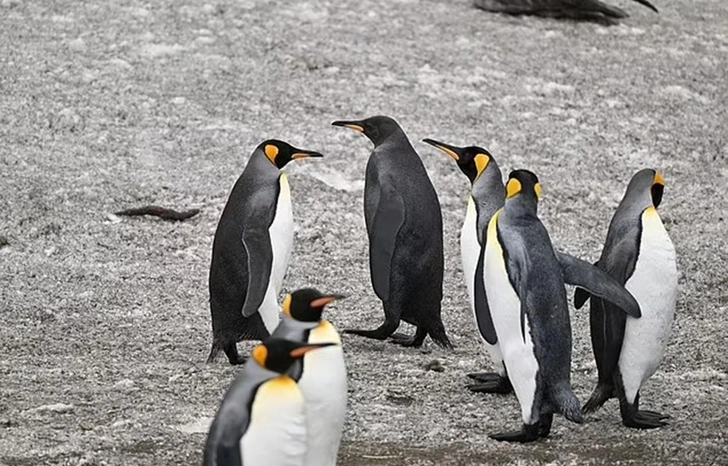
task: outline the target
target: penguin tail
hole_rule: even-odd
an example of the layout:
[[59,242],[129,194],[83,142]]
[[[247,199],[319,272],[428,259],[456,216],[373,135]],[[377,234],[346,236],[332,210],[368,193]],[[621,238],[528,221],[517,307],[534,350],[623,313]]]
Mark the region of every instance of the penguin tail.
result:
[[216,359],[219,353],[222,349],[221,345],[220,347],[215,341],[212,346],[210,353],[206,361],[206,363],[213,363]]
[[446,333],[443,325],[439,324],[428,330],[428,333],[434,342],[439,346],[445,349],[453,349],[453,346],[450,341]]
[[613,388],[603,384],[598,384],[591,395],[589,399],[585,404],[582,410],[584,414],[594,412],[600,408],[607,400],[613,397]]
[[551,400],[554,406],[555,411],[563,415],[566,419],[579,424],[583,422],[583,418],[580,406],[580,403],[568,382],[556,386],[556,389],[551,391]]

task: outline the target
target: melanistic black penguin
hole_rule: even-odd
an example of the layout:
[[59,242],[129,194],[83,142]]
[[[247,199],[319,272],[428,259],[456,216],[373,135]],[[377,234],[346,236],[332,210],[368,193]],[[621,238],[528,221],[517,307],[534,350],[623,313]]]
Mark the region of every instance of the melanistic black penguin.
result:
[[338,294],[325,295],[313,288],[303,288],[293,292],[284,299],[282,320],[271,336],[303,343],[314,344],[327,343],[331,346],[310,353],[294,363],[287,373],[297,382],[305,401],[306,423],[308,433],[305,466],[335,466],[346,415],[348,393],[347,374],[341,340],[335,328],[328,320],[322,319],[322,313],[325,306],[344,297]]
[[[668,416],[639,408],[640,389],[658,368],[669,340],[676,305],[678,276],[675,249],[657,211],[662,198],[665,183],[661,175],[652,169],[644,169],[634,175],[611,221],[603,250],[596,266],[612,276],[629,290],[639,303],[642,311],[642,317],[637,319],[624,315],[610,303],[598,298],[592,298],[590,305],[590,320],[592,344],[598,370],[598,385],[584,407],[584,412],[591,412],[601,407],[606,400],[615,396],[619,399],[621,416],[625,426],[644,429],[664,426]],[[575,294],[575,307],[581,307],[590,294],[578,288]]]
[[212,319],[213,341],[208,363],[212,361],[222,349],[231,364],[241,364],[246,360],[238,354],[236,343],[242,340],[261,340],[267,338],[279,322],[278,294],[286,272],[292,248],[294,227],[290,191],[286,175],[281,170],[289,161],[310,157],[323,157],[320,153],[295,148],[280,140],[267,140],[259,145],[252,154],[245,169],[235,184],[222,213],[214,238],[209,279],[210,304]]
[[306,421],[305,400],[296,382],[287,373],[292,364],[310,351],[331,345],[327,343],[317,344],[300,343],[278,338],[270,338],[254,349],[251,356],[240,374],[229,387],[221,403],[209,431],[205,447],[203,461],[203,466],[305,466],[308,436]]
[[516,170],[510,174],[506,189],[506,203],[491,219],[488,227],[484,279],[488,301],[509,377],[521,406],[523,425],[522,430],[491,435],[496,440],[527,442],[548,436],[554,413],[560,413],[573,422],[583,422],[579,402],[570,387],[571,331],[564,283],[576,284],[613,301],[631,315],[640,316],[639,306],[632,296],[610,276],[588,263],[555,251],[547,231],[537,216],[537,207],[541,192],[541,187],[535,174],[525,170]]
[[495,333],[486,331],[493,328],[484,286],[483,275],[484,256],[482,252],[487,239],[487,226],[493,214],[504,205],[505,193],[501,170],[492,155],[485,149],[477,146],[459,147],[430,139],[424,139],[423,141],[441,150],[455,160],[459,168],[468,178],[471,183],[471,187],[465,219],[461,231],[460,239],[463,273],[475,322],[496,371],[467,374],[478,382],[467,386],[471,391],[489,393],[511,393],[512,387],[507,376],[502,354]]
[[[350,128],[367,136],[375,145],[366,167],[364,203],[365,219],[370,245],[370,271],[374,291],[383,302],[385,322],[374,330],[345,330],[344,332],[381,340],[391,337],[394,342],[406,346],[420,347],[428,333],[439,346],[452,348],[441,319],[441,307],[444,260],[443,256],[442,219],[439,200],[422,161],[398,123],[390,117],[376,116],[358,121],[336,121],[332,125]],[[415,336],[409,337],[394,333],[401,320],[416,326]]]
[[[618,20],[629,16],[624,10],[604,3],[599,0],[474,0],[474,6],[485,11],[515,15],[533,15],[538,16],[604,22],[612,24]],[[634,0],[638,3],[658,13],[658,9],[647,0]]]

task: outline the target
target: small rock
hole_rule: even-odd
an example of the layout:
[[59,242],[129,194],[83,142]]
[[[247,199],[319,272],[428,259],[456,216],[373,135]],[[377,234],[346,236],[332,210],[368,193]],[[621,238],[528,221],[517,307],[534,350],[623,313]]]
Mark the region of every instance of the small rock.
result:
[[427,363],[423,366],[425,370],[439,372],[444,372],[445,368],[444,367],[439,360],[435,359]]
[[10,246],[8,245],[10,244],[6,236],[0,235],[0,249],[6,246]]
[[82,117],[72,109],[66,108],[59,112],[56,116],[50,123],[50,128],[56,131],[61,131],[78,132],[84,129],[85,124]]
[[87,50],[87,46],[85,42],[82,38],[79,37],[69,42],[68,45],[69,49],[76,52],[84,52]]
[[8,428],[12,427],[17,426],[17,423],[9,419],[2,418],[1,420],[0,418],[0,428]]
[[59,403],[55,404],[44,405],[34,408],[30,409],[25,412],[28,414],[43,413],[52,412],[50,413],[64,414],[72,412],[75,406],[69,404]]
[[107,220],[111,223],[113,224],[117,224],[121,222],[122,220],[120,217],[114,214],[109,213],[109,214],[106,215]]
[[128,379],[122,379],[114,384],[114,388],[119,389],[130,389],[134,388],[135,384],[134,380]]

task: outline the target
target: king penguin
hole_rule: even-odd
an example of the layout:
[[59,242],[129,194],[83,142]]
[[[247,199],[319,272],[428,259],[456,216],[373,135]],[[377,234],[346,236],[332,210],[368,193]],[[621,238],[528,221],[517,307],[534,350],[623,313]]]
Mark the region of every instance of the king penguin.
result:
[[224,397],[209,431],[204,452],[203,466],[305,466],[307,434],[305,419],[304,397],[295,381],[286,374],[295,360],[302,358],[309,351],[331,345],[327,343],[313,345],[275,338],[270,338],[253,350],[251,359],[246,363],[241,374],[231,385]]
[[290,190],[286,175],[281,169],[290,161],[310,157],[322,157],[321,153],[297,149],[281,140],[267,140],[259,145],[252,154],[245,169],[235,184],[222,213],[214,238],[209,279],[210,304],[212,320],[213,340],[208,362],[212,362],[222,349],[231,364],[241,364],[246,360],[239,355],[236,345],[238,341],[247,339],[260,340],[266,339],[279,323],[278,294],[287,269],[293,242],[293,220]]
[[[584,407],[585,412],[595,411],[608,399],[615,396],[619,398],[622,421],[625,426],[644,429],[662,427],[668,417],[653,411],[639,410],[639,392],[644,383],[654,374],[662,359],[670,335],[676,305],[678,276],[675,249],[657,211],[662,198],[665,182],[661,175],[652,169],[644,169],[634,175],[610,223],[604,248],[596,266],[612,276],[634,295],[641,307],[642,316],[639,320],[622,314],[611,303],[592,297],[590,305],[590,323],[592,344],[598,370],[598,385]],[[581,307],[590,295],[578,288],[575,294],[575,307]]]
[[496,440],[527,442],[549,435],[554,412],[561,414],[570,420],[579,423],[583,421],[579,403],[570,386],[571,332],[566,296],[565,283],[572,283],[590,290],[594,294],[613,301],[626,312],[640,316],[639,306],[630,293],[608,275],[586,262],[555,251],[547,231],[537,216],[537,207],[541,192],[541,186],[535,174],[526,170],[515,170],[509,175],[504,206],[490,219],[487,235],[484,279],[487,297],[509,377],[521,407],[523,425],[522,430],[491,435]]
[[272,336],[311,345],[326,343],[332,346],[306,354],[303,359],[296,360],[287,373],[297,382],[305,401],[306,423],[308,435],[305,466],[335,466],[345,419],[348,393],[346,368],[340,338],[334,326],[328,320],[322,320],[322,313],[326,305],[344,297],[338,294],[324,295],[315,289],[305,288],[295,291],[286,297],[283,303],[284,316]]
[[476,325],[497,372],[493,373],[475,373],[467,375],[479,383],[467,385],[471,391],[489,393],[508,393],[513,390],[508,378],[496,334],[487,330],[493,327],[484,286],[483,275],[483,252],[487,238],[487,225],[494,213],[504,205],[505,194],[501,171],[495,159],[486,149],[476,146],[458,147],[431,139],[424,139],[423,141],[441,150],[455,160],[460,169],[470,181],[471,187],[465,219],[461,230],[460,241],[463,273]]
[[[441,308],[444,260],[443,256],[442,217],[438,197],[419,156],[398,123],[390,117],[376,116],[358,121],[335,121],[332,125],[350,128],[367,136],[375,144],[366,167],[364,202],[365,221],[369,239],[370,272],[374,291],[383,303],[385,321],[375,330],[357,330],[349,329],[344,332],[381,340],[391,337],[399,345],[420,347],[428,333],[439,346],[452,348],[441,319]],[[416,333],[411,337],[394,333],[401,320],[416,326]]]

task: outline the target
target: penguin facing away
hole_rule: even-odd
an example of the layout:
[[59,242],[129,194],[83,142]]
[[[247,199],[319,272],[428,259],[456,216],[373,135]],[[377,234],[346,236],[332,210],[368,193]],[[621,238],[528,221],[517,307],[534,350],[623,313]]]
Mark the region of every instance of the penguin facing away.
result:
[[213,361],[221,350],[227,355],[230,364],[241,364],[246,360],[238,354],[236,343],[242,340],[261,340],[267,338],[279,322],[278,294],[288,265],[293,243],[293,220],[290,190],[286,175],[281,170],[289,161],[312,157],[322,157],[321,153],[298,149],[280,140],[267,140],[256,148],[232,190],[222,213],[214,238],[209,279],[210,305],[212,321],[213,341],[208,363]]
[[297,382],[305,401],[306,424],[307,430],[306,466],[335,466],[346,414],[348,392],[346,367],[340,337],[331,323],[321,318],[324,306],[344,297],[336,294],[324,295],[312,288],[298,289],[284,299],[283,306],[284,316],[272,336],[301,343],[314,344],[328,343],[332,346],[308,353],[301,359],[294,362],[287,373]]
[[608,275],[590,264],[554,250],[547,231],[537,216],[537,207],[541,192],[541,186],[535,174],[526,170],[516,170],[510,174],[506,189],[505,205],[490,220],[487,235],[484,281],[494,325],[508,373],[521,407],[523,426],[521,430],[490,435],[495,440],[527,442],[548,436],[554,413],[560,413],[573,422],[582,423],[582,417],[579,403],[570,386],[571,332],[566,296],[565,283],[577,284],[595,294],[613,301],[631,315],[640,316],[639,305],[629,293]]
[[[375,330],[348,329],[343,332],[381,340],[391,337],[393,342],[405,346],[420,347],[428,333],[436,344],[446,348],[452,348],[441,319],[441,309],[444,257],[443,258],[442,218],[439,200],[421,159],[397,122],[387,116],[377,116],[358,121],[335,121],[332,125],[350,128],[367,136],[375,145],[366,167],[364,203],[365,221],[369,238],[370,273],[374,290],[383,303],[385,321]],[[416,334],[411,337],[394,333],[402,320],[416,326]]]
[[431,139],[424,139],[423,141],[443,151],[457,162],[458,166],[471,182],[471,188],[466,215],[462,228],[460,238],[462,266],[470,303],[478,330],[497,372],[467,374],[479,383],[466,386],[470,391],[489,393],[511,393],[512,387],[507,376],[502,354],[495,333],[487,330],[493,328],[483,281],[483,251],[487,237],[487,226],[493,214],[504,205],[505,193],[501,171],[495,159],[487,150],[477,146],[461,147],[453,146]]
[[232,383],[225,395],[209,431],[205,447],[203,466],[304,466],[307,436],[305,417],[304,398],[295,381],[286,374],[295,360],[303,357],[307,352],[330,345],[326,343],[312,345],[274,338],[270,338],[254,349],[240,376]]
[[[577,20],[598,21],[613,24],[618,20],[629,16],[624,10],[607,4],[599,0],[473,0],[475,7],[486,11],[514,15],[533,15],[545,17],[566,18]],[[658,13],[657,8],[647,0],[634,0],[638,3]]]
[[[625,426],[644,429],[664,426],[668,416],[656,412],[639,409],[639,390],[654,373],[661,362],[670,335],[676,305],[678,276],[675,249],[657,211],[662,198],[665,183],[661,175],[652,169],[644,169],[634,175],[610,223],[605,245],[596,266],[612,276],[636,297],[642,310],[642,318],[636,319],[624,315],[610,303],[591,296],[590,311],[591,338],[598,371],[598,385],[584,407],[584,412],[596,411],[608,399],[616,396],[619,400],[621,416]],[[578,288],[575,293],[575,306],[580,308],[591,295]]]

